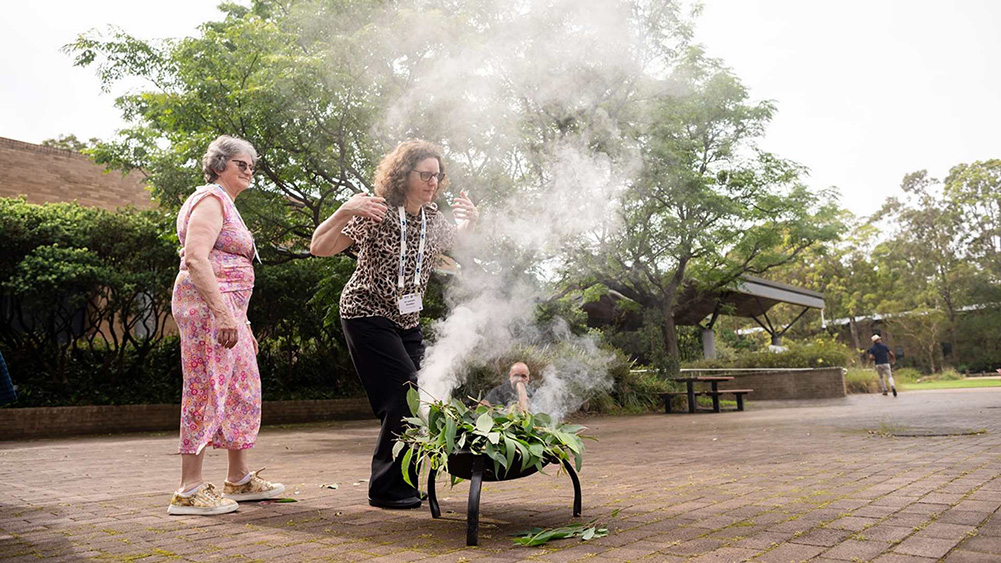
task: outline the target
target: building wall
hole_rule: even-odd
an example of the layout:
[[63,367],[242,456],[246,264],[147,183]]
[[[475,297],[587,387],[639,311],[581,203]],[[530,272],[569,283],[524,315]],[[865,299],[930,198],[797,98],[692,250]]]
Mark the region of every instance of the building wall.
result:
[[12,197],[25,196],[28,202],[37,204],[75,201],[84,206],[114,210],[119,207],[133,206],[142,209],[154,206],[139,174],[132,173],[124,177],[118,171],[105,171],[103,167],[95,164],[83,155],[72,151],[47,147],[0,137],[0,197]]

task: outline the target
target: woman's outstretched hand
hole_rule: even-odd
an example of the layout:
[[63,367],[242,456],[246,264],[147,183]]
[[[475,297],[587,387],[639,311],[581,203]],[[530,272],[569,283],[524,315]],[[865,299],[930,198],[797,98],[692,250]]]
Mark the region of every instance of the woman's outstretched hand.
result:
[[365,217],[380,222],[384,219],[388,211],[386,200],[381,197],[364,194],[356,194],[343,204],[341,209],[353,216]]
[[453,201],[452,206],[453,212],[457,220],[464,221],[471,223],[475,223],[478,218],[478,211],[476,207],[469,198],[464,190]]

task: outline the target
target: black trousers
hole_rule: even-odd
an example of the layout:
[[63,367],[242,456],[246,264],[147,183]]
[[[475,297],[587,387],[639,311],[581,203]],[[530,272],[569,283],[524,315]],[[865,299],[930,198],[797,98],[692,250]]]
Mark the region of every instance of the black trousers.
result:
[[[397,500],[415,497],[419,492],[403,480],[401,459],[393,459],[394,438],[403,430],[403,418],[411,414],[405,397],[409,388],[417,383],[417,375],[425,349],[420,327],[404,330],[385,317],[368,317],[341,320],[353,364],[365,390],[374,414],[379,418],[382,424],[372,461],[369,496],[376,499]],[[410,480],[416,484],[416,476],[412,471]]]

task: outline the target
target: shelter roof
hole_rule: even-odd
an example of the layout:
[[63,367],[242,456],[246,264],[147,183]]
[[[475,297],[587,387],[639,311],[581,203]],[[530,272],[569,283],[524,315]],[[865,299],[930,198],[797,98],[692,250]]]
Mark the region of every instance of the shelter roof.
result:
[[738,282],[736,288],[715,292],[700,292],[693,286],[687,286],[680,300],[682,305],[675,313],[675,324],[680,325],[697,325],[707,317],[712,316],[719,304],[721,314],[740,317],[753,317],[760,316],[779,303],[786,303],[807,308],[824,309],[823,293],[751,276],[743,276]]
[[[824,309],[823,293],[751,276],[742,276],[735,288],[716,292],[698,291],[694,285],[687,285],[679,300],[682,305],[675,312],[675,324],[697,326],[703,321],[716,313],[725,315],[751,318],[761,316],[778,303],[786,303],[807,308]],[[627,298],[615,291],[611,291],[595,302],[585,304],[581,306],[588,315],[588,325],[595,326],[617,324],[628,329],[637,328],[643,323],[639,311],[624,312],[616,306],[618,302]]]

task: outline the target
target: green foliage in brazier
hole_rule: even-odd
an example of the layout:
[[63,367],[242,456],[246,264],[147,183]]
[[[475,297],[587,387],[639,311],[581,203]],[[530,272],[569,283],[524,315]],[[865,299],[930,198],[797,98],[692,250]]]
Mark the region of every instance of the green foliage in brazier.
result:
[[512,470],[520,472],[532,467],[540,471],[546,463],[573,459],[578,472],[581,467],[584,450],[581,433],[586,428],[579,425],[558,423],[545,413],[524,413],[519,410],[479,405],[474,408],[466,407],[460,400],[422,402],[416,389],[410,389],[407,398],[413,416],[404,419],[408,426],[399,438],[394,450],[396,457],[403,451],[403,472],[405,480],[411,484],[411,469],[420,474],[422,468],[448,472],[448,456],[462,451],[482,455],[492,460],[495,475],[502,477]]

